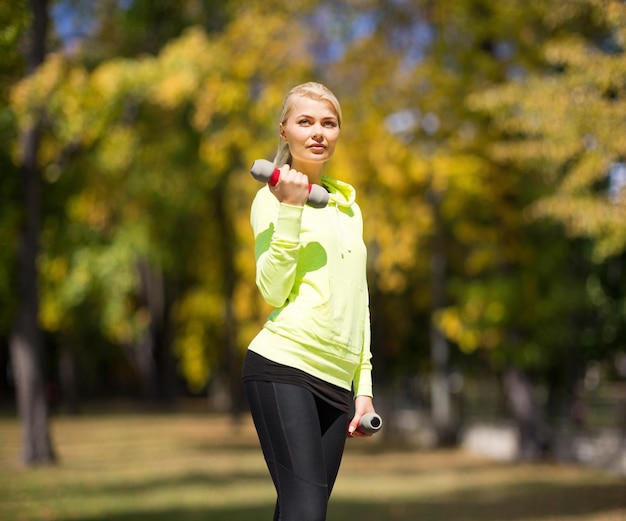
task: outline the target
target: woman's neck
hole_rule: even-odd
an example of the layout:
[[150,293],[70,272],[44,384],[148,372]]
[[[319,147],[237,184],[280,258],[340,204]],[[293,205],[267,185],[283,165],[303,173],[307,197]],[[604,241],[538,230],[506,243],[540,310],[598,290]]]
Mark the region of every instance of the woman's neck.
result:
[[292,164],[292,168],[304,174],[308,177],[310,184],[321,184],[322,170],[324,163],[320,162],[299,162],[294,160]]

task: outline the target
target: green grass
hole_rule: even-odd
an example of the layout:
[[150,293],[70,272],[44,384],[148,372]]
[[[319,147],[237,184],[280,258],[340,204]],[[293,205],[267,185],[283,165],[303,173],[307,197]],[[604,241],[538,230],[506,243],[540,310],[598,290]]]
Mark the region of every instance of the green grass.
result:
[[[0,521],[142,521],[270,521],[273,513],[274,492],[249,418],[234,426],[227,417],[199,413],[155,414],[127,413],[54,418],[50,425],[60,460],[57,466],[27,470],[19,466],[19,426],[15,418],[0,418]],[[363,521],[626,521],[626,479],[587,469],[547,464],[517,465],[498,463],[457,451],[426,452],[388,447],[377,437],[367,440],[350,440],[330,507],[328,521],[358,520]]]

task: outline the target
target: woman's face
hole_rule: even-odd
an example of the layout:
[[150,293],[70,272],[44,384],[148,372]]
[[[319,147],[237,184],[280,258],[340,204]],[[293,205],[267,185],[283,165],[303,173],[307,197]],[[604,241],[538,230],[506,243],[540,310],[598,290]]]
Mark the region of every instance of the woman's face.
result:
[[280,137],[287,142],[293,159],[292,167],[300,171],[299,164],[326,162],[333,154],[340,130],[337,116],[331,104],[325,101],[299,96],[294,101],[289,115],[286,121],[280,125]]

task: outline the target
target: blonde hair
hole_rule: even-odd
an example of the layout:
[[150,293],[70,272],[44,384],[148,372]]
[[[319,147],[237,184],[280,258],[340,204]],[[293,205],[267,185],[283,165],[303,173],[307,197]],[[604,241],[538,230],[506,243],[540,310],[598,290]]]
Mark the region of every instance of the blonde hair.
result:
[[[341,107],[337,98],[326,86],[316,82],[307,82],[292,88],[285,98],[280,118],[280,124],[285,124],[291,112],[296,97],[307,97],[314,100],[320,101],[324,101],[330,104],[337,118],[339,128],[341,128],[342,120],[342,114]],[[287,143],[281,139],[274,160],[274,165],[278,167],[286,164],[292,165],[292,157]]]

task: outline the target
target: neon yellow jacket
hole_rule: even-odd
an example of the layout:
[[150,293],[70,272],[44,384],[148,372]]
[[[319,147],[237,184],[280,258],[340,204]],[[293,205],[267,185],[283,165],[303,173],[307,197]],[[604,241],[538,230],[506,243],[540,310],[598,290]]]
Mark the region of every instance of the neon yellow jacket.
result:
[[256,283],[264,299],[275,308],[260,332],[251,342],[249,349],[273,361],[300,369],[314,376],[348,390],[354,385],[355,395],[372,396],[369,299],[366,275],[366,249],[363,240],[362,214],[355,200],[355,189],[348,184],[323,175],[322,183],[330,193],[330,202],[325,208],[299,207],[280,203],[265,185],[257,194],[251,207],[251,224],[255,235]]

